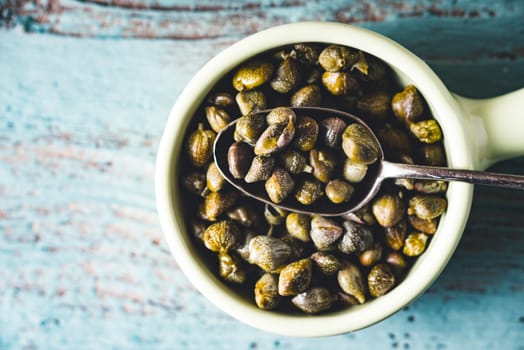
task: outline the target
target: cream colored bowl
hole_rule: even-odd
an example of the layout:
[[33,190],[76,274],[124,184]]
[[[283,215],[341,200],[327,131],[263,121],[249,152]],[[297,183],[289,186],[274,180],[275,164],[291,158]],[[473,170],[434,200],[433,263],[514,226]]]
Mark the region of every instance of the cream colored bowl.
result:
[[472,197],[472,185],[460,183],[451,183],[447,192],[448,210],[442,218],[438,229],[426,251],[417,261],[403,281],[387,294],[364,304],[333,313],[314,316],[290,315],[260,310],[249,300],[243,298],[231,290],[213,274],[196,251],[190,235],[185,229],[183,213],[184,195],[178,191],[178,182],[183,165],[180,161],[184,135],[189,122],[198,107],[214,85],[237,65],[262,52],[285,45],[303,42],[334,43],[358,48],[380,58],[390,65],[402,85],[413,83],[426,99],[433,114],[443,129],[446,153],[449,165],[456,168],[483,169],[499,159],[522,154],[524,150],[524,138],[521,134],[524,127],[524,89],[501,97],[485,100],[470,100],[451,94],[432,70],[419,58],[392,40],[368,30],[348,25],[333,23],[304,22],[274,27],[245,38],[225,50],[209,61],[193,78],[187,85],[172,108],[159,148],[156,167],[156,192],[158,211],[161,225],[170,248],[179,265],[196,288],[218,307],[235,318],[252,326],[271,332],[292,336],[321,336],[339,334],[364,328],[390,316],[411,302],[428,288],[439,275],[452,255],[460,239],[469,214]]

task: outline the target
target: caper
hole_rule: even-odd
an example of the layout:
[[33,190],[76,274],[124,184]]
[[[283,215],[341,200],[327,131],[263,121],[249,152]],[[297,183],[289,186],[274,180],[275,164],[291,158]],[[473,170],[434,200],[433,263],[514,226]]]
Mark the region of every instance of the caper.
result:
[[363,225],[373,226],[376,222],[376,221],[373,214],[370,209],[369,205],[366,205],[361,208],[353,212],[347,213],[342,216],[345,220],[353,221]]
[[428,220],[433,219],[438,217],[446,210],[447,204],[446,199],[438,196],[430,195],[418,195],[411,198],[409,202],[409,206],[407,212],[410,215],[415,215],[419,218],[424,220]]
[[328,252],[317,251],[310,256],[310,259],[314,262],[316,267],[320,270],[321,273],[327,276],[331,276],[338,272],[339,269],[342,268],[342,263],[335,255],[327,253]]
[[341,225],[336,222],[335,220],[320,216],[321,215],[313,215],[311,221],[311,227],[310,236],[315,246],[319,250],[330,250],[334,248],[334,244],[342,235],[344,231]]
[[281,239],[269,236],[259,235],[251,239],[249,243],[249,254],[248,261],[253,264],[257,265],[265,271],[268,272],[274,271],[284,265],[291,255],[292,253],[290,246]]
[[423,233],[429,234],[433,234],[436,232],[438,224],[438,219],[432,218],[434,219],[421,219],[415,215],[408,215],[408,220],[411,226],[412,227],[417,230]]
[[240,284],[244,283],[246,279],[246,272],[238,259],[232,255],[222,251],[218,252],[219,268],[219,275],[225,280],[229,282]]
[[408,190],[413,190],[414,188],[414,186],[415,180],[410,178],[397,178],[395,179],[394,180],[394,184],[397,186],[402,187]]
[[300,152],[296,150],[291,148],[287,148],[286,150],[279,155],[280,162],[284,169],[288,170],[292,174],[298,174],[302,172],[312,172],[312,167],[307,164],[306,157]]
[[290,108],[286,107],[276,107],[271,110],[266,116],[266,121],[268,125],[275,124],[286,124],[290,121],[296,122],[296,115],[294,111]]
[[286,228],[288,233],[293,237],[299,240],[304,242],[308,242],[311,240],[310,235],[310,227],[311,229],[310,221],[310,217],[305,214],[296,213],[292,212],[287,215],[286,220]]
[[264,212],[264,216],[269,225],[276,226],[277,226],[283,223],[287,215],[287,212],[281,208],[266,204],[265,207]]
[[358,55],[358,60],[351,66],[351,70],[356,70],[363,74],[364,76],[368,76],[369,66],[366,56],[362,51],[358,51],[359,57]]
[[195,195],[200,195],[204,189],[206,185],[206,175],[199,171],[193,171],[183,176],[182,182],[185,188]]
[[295,195],[295,199],[300,203],[304,205],[309,205],[313,203],[317,200],[324,195],[323,188],[322,190],[322,185],[318,180],[314,179],[303,179],[298,182],[296,188]]
[[209,190],[213,192],[215,192],[219,191],[224,187],[225,181],[225,180],[217,166],[215,162],[211,162],[207,170],[206,175],[206,185]]
[[208,98],[208,102],[213,105],[219,107],[223,107],[223,108],[232,106],[235,102],[234,96],[229,93],[225,92],[215,92],[217,93],[212,93]]
[[409,85],[404,88],[404,90],[394,95],[392,99],[391,105],[394,115],[401,121],[407,123],[411,123],[417,120],[422,114],[424,110],[423,101],[422,97],[419,93],[415,86]]
[[245,115],[251,113],[255,113],[267,109],[267,101],[265,96],[263,92],[255,90],[251,91],[243,91],[238,93],[235,98],[238,107],[242,115]]
[[338,283],[341,289],[347,294],[352,296],[356,298],[361,305],[366,301],[366,291],[361,272],[357,266],[350,263],[346,262],[343,268],[338,271],[337,277]]
[[309,74],[305,77],[304,82],[308,84],[320,84],[321,82],[322,75],[323,71],[322,70],[317,68],[318,67],[314,67],[307,73]]
[[291,98],[290,103],[292,107],[309,107],[320,106],[322,99],[322,95],[319,86],[314,84],[310,84],[303,87],[298,90],[293,94]]
[[431,120],[426,120],[413,123],[412,122],[409,126],[411,132],[420,142],[431,144],[440,141],[442,138],[442,132],[440,127],[437,121],[433,119],[429,119]]
[[222,251],[227,252],[235,247],[239,240],[240,232],[238,228],[232,221],[228,220],[224,220],[214,223],[207,227],[204,233],[203,240],[206,247],[210,250],[216,252]]
[[368,285],[369,293],[374,297],[379,297],[387,293],[395,284],[395,277],[388,265],[384,264],[379,264],[374,266],[371,270],[368,275]]
[[315,287],[293,297],[291,300],[294,305],[302,311],[309,314],[316,314],[326,310],[330,309],[335,298],[331,294],[328,289],[321,287]]
[[358,183],[363,180],[367,173],[368,167],[366,164],[358,163],[348,158],[344,161],[343,174],[344,178],[351,183]]
[[268,156],[282,149],[288,145],[292,140],[294,136],[295,132],[294,123],[291,121],[285,124],[273,124],[269,125],[256,142],[254,149],[254,154],[261,156]]
[[278,293],[283,296],[287,296],[296,295],[303,292],[308,289],[311,281],[312,273],[312,264],[310,259],[306,258],[291,263],[283,267],[279,274],[278,287]]
[[405,238],[406,237],[407,227],[406,223],[404,219],[399,221],[399,222],[392,226],[385,228],[385,242],[391,249],[395,250],[399,250],[403,247]]
[[259,222],[259,218],[257,213],[254,208],[246,204],[241,204],[227,211],[227,216],[232,220],[245,227],[251,227]]
[[271,81],[270,84],[273,89],[274,90],[280,93],[287,93],[296,87],[299,83],[301,79],[301,73],[299,65],[295,60],[288,58],[283,60],[278,67],[274,77]]
[[189,137],[188,141],[186,145],[189,158],[192,165],[196,167],[202,167],[206,165],[212,157],[213,145],[216,135],[215,131],[209,130],[204,130],[204,123],[199,123],[198,127]]
[[292,57],[302,64],[307,67],[315,65],[318,59],[320,50],[316,45],[300,43],[293,45]]
[[254,291],[255,297],[255,301],[257,305],[260,309],[266,310],[270,310],[274,309],[279,305],[281,298],[278,292],[278,279],[276,275],[268,273],[264,273],[258,280],[255,285]]
[[417,180],[414,184],[414,189],[415,191],[424,193],[429,194],[441,193],[446,191],[448,186],[447,182],[439,180]]
[[238,197],[238,193],[233,191],[221,191],[217,192],[212,192],[204,198],[204,214],[208,221],[216,221],[219,217],[222,214],[230,208],[234,204]]
[[407,264],[406,260],[404,256],[401,252],[396,251],[392,251],[387,254],[385,258],[385,262],[390,266],[397,275],[401,275],[403,273],[407,266]]
[[373,163],[378,159],[379,151],[379,146],[376,142],[373,136],[367,128],[362,125],[357,123],[353,123],[346,128],[342,137],[342,147],[347,157],[356,163],[369,164]]
[[347,202],[351,199],[354,191],[354,187],[346,181],[339,179],[329,181],[325,188],[326,195],[330,200],[332,202],[336,204]]
[[284,234],[278,238],[282,240],[290,246],[292,252],[289,261],[293,261],[304,258],[304,257],[310,250],[310,246],[306,243],[300,240],[295,238],[289,234]]
[[357,50],[343,46],[337,45],[330,45],[323,49],[318,58],[318,61],[324,70],[331,72],[334,72],[346,69],[350,67],[359,60],[359,54]]
[[191,229],[192,235],[200,241],[203,241],[204,237],[204,233],[207,227],[207,224],[201,221],[197,220],[192,220],[191,223]]
[[322,142],[325,146],[337,149],[341,147],[342,136],[348,124],[342,119],[337,117],[329,117],[321,120],[321,138]]
[[275,162],[274,158],[270,157],[255,156],[253,159],[251,164],[244,178],[244,182],[250,183],[267,180],[270,176],[272,172]]
[[262,61],[256,61],[248,62],[239,68],[234,75],[232,83],[234,88],[238,91],[250,90],[263,84],[268,81],[271,77],[273,73],[274,67],[270,62]]
[[297,120],[296,126],[295,137],[293,141],[293,145],[300,151],[308,151],[312,149],[315,145],[319,132],[319,128],[318,124],[316,120],[308,116],[300,116]]
[[403,202],[398,195],[386,193],[379,196],[373,201],[372,206],[372,211],[377,221],[381,226],[386,227],[390,227],[396,224],[401,220],[403,216],[405,211],[405,207]]
[[271,175],[265,183],[265,188],[268,195],[271,201],[275,203],[280,203],[294,190],[295,184],[292,178],[287,171],[280,167],[276,167],[273,171]]
[[423,144],[419,149],[420,157],[423,164],[434,166],[442,166],[446,164],[446,156],[442,144],[439,142],[431,144]]
[[237,247],[233,249],[237,255],[245,261],[249,262],[249,244],[252,238],[256,237],[258,235],[255,231],[251,230],[247,229],[249,230],[245,230],[243,235],[241,235],[241,238],[239,243],[237,243]]
[[353,221],[344,221],[343,224],[344,229],[344,233],[338,243],[338,248],[340,252],[347,254],[358,254],[365,250],[370,248],[373,243],[373,236],[369,228]]
[[383,61],[380,60],[375,57],[369,55],[366,57],[367,65],[368,65],[367,70],[367,74],[365,74],[366,78],[372,81],[379,81],[384,78],[387,72],[387,68]]
[[420,255],[424,252],[428,238],[428,235],[421,233],[413,233],[409,234],[405,240],[403,250],[403,254],[411,257]]
[[322,82],[324,86],[332,95],[339,96],[345,95],[357,92],[360,88],[358,81],[351,73],[346,71],[337,72],[333,72],[325,71],[322,76]]
[[235,131],[234,135],[235,141],[243,141],[247,143],[253,147],[261,134],[264,130],[265,124],[265,117],[261,114],[255,113],[253,114],[247,114],[239,118],[236,123],[235,127]]
[[205,108],[206,117],[211,127],[214,131],[218,133],[220,131],[229,123],[231,119],[228,113],[223,109],[214,106],[210,106]]
[[386,156],[390,156],[397,157],[401,154],[411,154],[411,147],[409,138],[406,132],[399,128],[395,127],[388,123],[382,127],[377,130],[377,136],[385,152]]
[[359,98],[357,102],[357,107],[360,112],[362,112],[364,116],[368,117],[370,122],[377,121],[383,121],[389,114],[391,110],[391,98],[388,92],[382,91],[378,91],[369,93]]
[[334,171],[337,164],[337,161],[335,156],[332,152],[327,149],[313,149],[309,152],[310,158],[309,162],[312,168],[313,168],[312,175],[320,181],[324,183],[329,182],[332,177]]
[[243,142],[235,142],[229,147],[227,156],[228,164],[229,171],[233,177],[238,179],[243,178],[246,174],[250,166],[253,156],[253,152],[251,147],[247,144]]
[[383,249],[382,245],[379,241],[375,241],[371,247],[363,251],[359,254],[359,261],[362,266],[367,266],[365,267],[371,266],[377,263],[381,260],[382,256]]

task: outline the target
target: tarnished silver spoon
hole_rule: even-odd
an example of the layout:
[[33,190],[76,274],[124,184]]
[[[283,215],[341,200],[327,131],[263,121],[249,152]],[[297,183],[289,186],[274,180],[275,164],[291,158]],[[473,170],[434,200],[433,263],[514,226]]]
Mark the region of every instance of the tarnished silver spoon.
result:
[[[318,200],[310,205],[303,205],[290,196],[283,201],[277,204],[271,201],[265,190],[263,182],[253,183],[247,183],[242,179],[235,178],[229,170],[228,159],[228,148],[235,142],[234,137],[235,126],[238,119],[233,121],[220,131],[215,140],[213,154],[216,165],[226,180],[236,188],[245,194],[260,201],[288,210],[308,214],[317,214],[325,216],[340,216],[358,210],[370,202],[377,193],[385,179],[404,178],[455,181],[459,181],[476,184],[511,188],[524,190],[524,176],[462,169],[456,169],[441,167],[395,163],[385,160],[383,151],[379,141],[371,128],[359,118],[347,112],[319,107],[290,108],[298,115],[306,115],[315,119],[319,122],[327,117],[338,117],[349,123],[359,123],[369,130],[377,144],[379,151],[378,160],[369,166],[366,176],[363,181],[355,185],[355,191],[349,201],[337,205],[327,200]],[[266,115],[270,110],[256,112]]]

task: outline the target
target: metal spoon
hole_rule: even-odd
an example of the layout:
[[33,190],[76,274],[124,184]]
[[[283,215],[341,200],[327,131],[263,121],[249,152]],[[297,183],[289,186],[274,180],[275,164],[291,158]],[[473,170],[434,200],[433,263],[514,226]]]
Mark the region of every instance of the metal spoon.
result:
[[[340,216],[358,210],[370,202],[379,190],[384,180],[396,178],[408,178],[438,180],[453,180],[477,184],[511,188],[524,190],[524,176],[495,173],[462,169],[395,163],[384,160],[384,152],[374,132],[367,124],[357,117],[347,112],[325,108],[315,107],[302,107],[298,108],[292,108],[297,115],[307,115],[319,121],[328,117],[340,117],[348,123],[359,123],[367,128],[379,146],[379,156],[377,161],[369,166],[366,176],[362,182],[355,185],[355,192],[347,203],[335,204],[326,199],[317,201],[310,205],[304,205],[296,201],[291,195],[278,205],[270,200],[264,188],[264,182],[254,183],[247,183],[241,179],[234,178],[229,170],[227,155],[229,146],[234,142],[234,132],[237,120],[230,123],[218,133],[214,144],[213,155],[218,168],[226,180],[236,188],[247,195],[263,202],[291,211],[309,214],[317,214],[325,216]],[[270,110],[256,112],[266,115]]]

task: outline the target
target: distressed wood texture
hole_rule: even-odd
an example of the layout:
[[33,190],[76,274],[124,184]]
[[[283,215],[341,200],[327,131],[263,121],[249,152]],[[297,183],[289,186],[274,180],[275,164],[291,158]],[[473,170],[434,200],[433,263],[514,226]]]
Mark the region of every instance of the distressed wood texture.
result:
[[[331,20],[362,25],[392,37],[428,61],[452,91],[471,97],[488,97],[524,87],[524,3],[520,1],[337,1],[267,0],[239,1],[97,0],[87,1],[58,0],[0,1],[0,223],[0,349],[360,349],[524,349],[524,192],[478,187],[466,232],[448,267],[427,292],[408,307],[380,324],[352,334],[316,339],[295,339],[264,333],[237,322],[214,307],[190,285],[168,250],[157,221],[153,187],[155,154],[171,105],[192,75],[212,56],[243,36],[272,25],[303,20]],[[524,157],[496,165],[493,170],[524,175]]]

